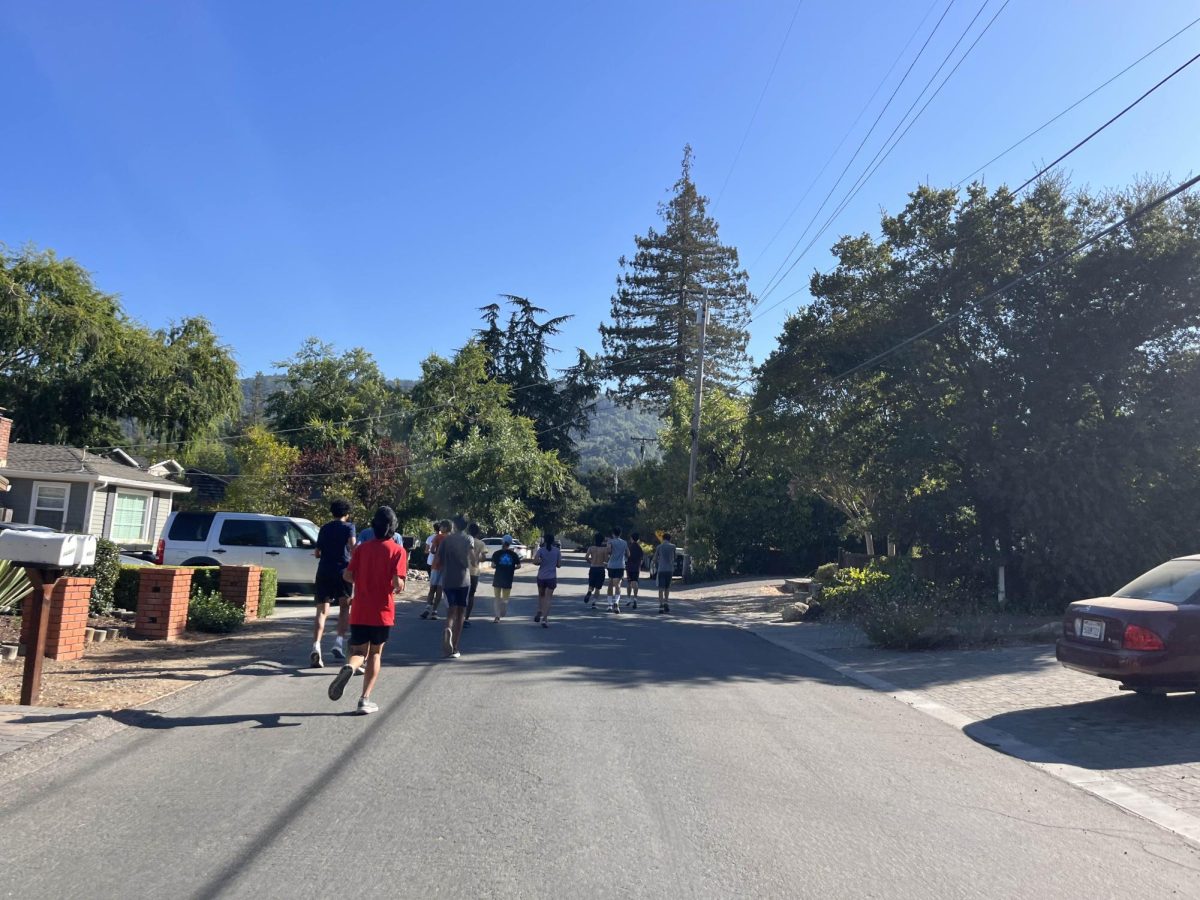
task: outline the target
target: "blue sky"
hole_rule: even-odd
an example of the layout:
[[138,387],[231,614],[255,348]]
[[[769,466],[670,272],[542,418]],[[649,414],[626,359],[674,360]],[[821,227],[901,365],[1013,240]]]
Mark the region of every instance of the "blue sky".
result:
[[[428,352],[450,352],[477,325],[476,310],[502,292],[525,295],[557,314],[574,314],[558,347],[598,350],[597,324],[607,315],[619,258],[650,225],[678,172],[683,144],[695,147],[697,185],[715,201],[723,239],[739,248],[755,291],[763,290],[940,14],[947,0],[801,0],[668,0],[509,3],[109,2],[8,3],[0,8],[0,83],[5,84],[7,133],[1,143],[0,243],[46,247],[77,259],[141,321],[156,327],[191,314],[207,315],[249,375],[291,355],[308,335],[370,350],[391,377],[412,377]],[[917,183],[952,184],[1197,16],[1194,1],[1012,0],[899,146],[765,306],[803,286],[838,234],[877,230],[880,209],[897,210]],[[1200,75],[1198,62],[1068,161],[1075,181],[1098,187],[1123,185],[1147,173],[1182,178],[1200,167],[1196,138]],[[988,184],[1018,183],[1200,49],[1200,24],[985,172]],[[862,169],[982,3],[957,0],[850,174]],[[928,10],[923,30],[840,153],[775,243],[767,246]],[[804,291],[752,325],[751,351],[758,361],[770,352],[785,315],[806,298]],[[793,16],[794,24],[749,133],[747,127]],[[990,0],[963,48],[1004,1]]]

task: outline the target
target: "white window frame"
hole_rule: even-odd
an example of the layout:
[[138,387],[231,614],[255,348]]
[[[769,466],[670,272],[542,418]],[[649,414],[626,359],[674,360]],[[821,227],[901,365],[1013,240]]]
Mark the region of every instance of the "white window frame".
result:
[[64,490],[64,501],[62,509],[62,520],[57,530],[61,532],[65,530],[66,523],[71,497],[71,483],[62,482],[38,481],[34,483],[30,503],[30,510],[26,521],[30,524],[36,524],[36,516],[38,512],[55,512],[59,511],[52,508],[39,508],[39,498],[40,489],[44,487]]
[[[153,508],[154,491],[144,491],[120,487],[116,487],[111,499],[112,516],[109,523],[107,538],[118,543],[143,543],[148,542],[148,527]],[[119,500],[122,495],[129,496],[140,496],[146,498],[139,535],[137,538],[122,538],[118,541],[113,535],[118,512]]]

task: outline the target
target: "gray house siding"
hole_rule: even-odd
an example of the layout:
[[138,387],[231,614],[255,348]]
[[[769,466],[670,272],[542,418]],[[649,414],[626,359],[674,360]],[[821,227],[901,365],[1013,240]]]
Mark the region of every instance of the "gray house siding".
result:
[[9,477],[11,488],[3,497],[3,505],[12,511],[12,522],[31,523],[31,507],[35,483],[61,484],[68,488],[66,517],[64,527],[65,531],[78,533],[84,531],[89,485],[81,483],[57,482],[51,474],[43,478],[33,479]]
[[155,502],[156,506],[156,514],[151,528],[150,541],[152,545],[156,545],[164,530],[173,505],[173,497],[169,494],[156,494]]
[[103,534],[111,492],[107,489],[97,489],[94,495],[91,518],[87,532],[99,536]]

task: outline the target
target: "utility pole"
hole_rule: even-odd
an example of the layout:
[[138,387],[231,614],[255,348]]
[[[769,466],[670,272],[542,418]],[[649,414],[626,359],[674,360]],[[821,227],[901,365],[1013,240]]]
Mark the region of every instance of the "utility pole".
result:
[[691,580],[690,525],[695,488],[704,375],[704,367],[708,318],[708,292],[706,287],[703,293],[702,305],[697,317],[699,329],[699,341],[694,404],[691,431],[691,442],[683,545],[685,554],[684,558],[683,575],[685,583]]
[[657,443],[658,438],[652,437],[643,437],[631,436],[629,439],[640,444],[639,449],[639,460],[644,462],[646,449],[646,445],[649,443]]

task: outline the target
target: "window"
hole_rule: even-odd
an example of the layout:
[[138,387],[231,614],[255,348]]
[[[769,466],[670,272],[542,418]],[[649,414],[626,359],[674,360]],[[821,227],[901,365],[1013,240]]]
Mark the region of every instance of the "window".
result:
[[30,524],[48,527],[61,531],[64,527],[69,493],[69,485],[37,482],[34,487],[30,519]]
[[295,523],[284,521],[268,521],[266,525],[268,534],[267,545],[271,547],[298,548],[302,546],[301,541],[308,540],[311,547],[316,541],[311,541]]
[[148,493],[117,491],[110,532],[110,539],[116,542],[139,542],[147,540],[146,532],[148,523],[152,495]]
[[214,518],[215,513],[195,512],[179,512],[173,520],[168,536],[170,540],[179,541],[202,542],[206,540]]
[[1200,562],[1188,560],[1171,560],[1144,574],[1113,594],[1114,597],[1160,601],[1179,605],[1193,603],[1200,597]]
[[259,547],[268,545],[268,538],[265,521],[261,520],[237,519],[227,519],[222,526],[219,541],[220,545],[233,546]]

